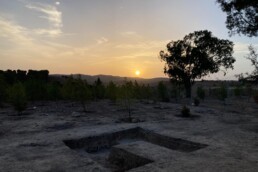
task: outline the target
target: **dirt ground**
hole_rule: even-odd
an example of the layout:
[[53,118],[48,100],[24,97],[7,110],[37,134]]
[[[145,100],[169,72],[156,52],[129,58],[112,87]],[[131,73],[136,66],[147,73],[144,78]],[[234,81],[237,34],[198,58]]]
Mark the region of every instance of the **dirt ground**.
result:
[[236,99],[227,99],[226,104],[214,99],[207,99],[198,106],[189,106],[193,115],[191,118],[184,118],[180,116],[180,111],[183,103],[155,103],[148,101],[134,102],[132,115],[134,119],[132,123],[122,121],[121,119],[127,116],[125,109],[118,103],[112,103],[108,100],[93,102],[89,105],[89,112],[83,113],[80,104],[73,102],[37,102],[31,103],[23,115],[18,115],[10,106],[0,109],[0,172],[35,172],[39,171],[48,172],[58,172],[83,171],[87,172],[110,171],[114,170],[98,159],[98,155],[72,149],[66,146],[63,141],[67,139],[81,138],[108,132],[117,131],[132,127],[139,127],[168,136],[208,145],[207,147],[191,152],[182,152],[147,143],[140,141],[136,141],[135,146],[135,152],[142,155],[154,159],[150,163],[128,170],[133,172],[144,171],[162,171],[166,172],[177,171],[233,171],[258,172],[258,105],[246,98],[240,98]]

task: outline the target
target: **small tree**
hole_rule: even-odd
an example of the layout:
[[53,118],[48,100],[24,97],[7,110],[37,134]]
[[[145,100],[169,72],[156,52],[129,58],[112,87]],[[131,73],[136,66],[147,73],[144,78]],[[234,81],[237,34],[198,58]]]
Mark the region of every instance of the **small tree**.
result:
[[106,88],[106,94],[107,98],[111,100],[113,102],[115,102],[117,99],[118,89],[116,85],[111,81],[110,81]]
[[88,109],[87,105],[90,100],[91,100],[92,94],[90,89],[89,86],[85,80],[84,82],[81,78],[75,80],[74,91],[74,96],[73,94],[74,99],[78,101],[82,105],[84,113],[85,112],[89,111],[88,110]]
[[182,83],[185,87],[186,93],[186,97],[191,98],[191,88],[195,80],[195,79],[199,79],[206,75],[219,72],[222,66],[226,71],[229,67],[233,69],[233,64],[236,60],[232,57],[233,49],[233,42],[227,40],[219,39],[213,36],[211,32],[205,30],[203,31],[199,31],[186,35],[183,40],[173,41],[167,44],[167,52],[163,51],[160,52],[160,59],[166,63],[164,69],[164,73],[168,75],[174,81]]
[[94,98],[97,99],[103,99],[105,95],[105,89],[104,85],[100,79],[99,77],[94,83],[93,88],[94,86]]
[[5,81],[3,75],[0,74],[0,107],[4,106],[3,105],[3,102],[5,102],[6,96],[7,83]]
[[177,103],[181,97],[181,92],[182,94],[181,90],[184,89],[181,87],[183,86],[175,82],[172,82],[172,87],[170,93],[171,91],[171,96],[173,99],[174,97]]
[[87,104],[92,98],[92,92],[89,85],[88,85],[86,81],[83,81],[80,77],[76,79],[72,78],[74,77],[69,77],[66,81],[63,87],[62,93],[63,91],[63,95],[66,99],[73,100],[79,102],[82,106],[84,112],[87,112]]
[[27,105],[27,101],[25,89],[23,85],[19,82],[15,84],[9,88],[8,92],[9,100],[12,105],[16,111],[20,114],[26,109]]
[[56,81],[57,82],[52,82],[47,84],[47,99],[50,100],[55,100],[55,101],[60,99],[62,98],[61,93],[61,85],[60,83]]
[[245,88],[247,96],[248,96],[248,103],[250,99],[253,95],[253,89],[251,84],[247,84]]
[[152,89],[149,84],[146,86],[143,84],[141,87],[141,94],[143,99],[145,99],[150,100],[152,96]]
[[203,87],[197,87],[197,96],[202,100],[204,100],[205,96],[205,89],[204,91]]
[[234,90],[234,94],[236,97],[240,97],[241,96],[243,92],[243,88],[242,87],[238,85],[239,86],[235,86]]
[[223,83],[218,90],[217,95],[219,100],[223,101],[225,105],[225,101],[227,97],[227,92],[228,94],[227,89],[226,87]]
[[163,83],[165,82],[160,81],[158,84],[157,88],[158,92],[158,96],[161,101],[164,102],[169,102],[169,97],[167,88],[165,84]]
[[134,90],[133,83],[130,81],[125,81],[125,83],[120,87],[120,91],[119,95],[120,95],[122,101],[122,105],[124,106],[128,113],[128,120],[131,121],[132,119],[132,106],[134,95]]
[[258,93],[257,93],[253,96],[255,103],[257,103],[258,105]]

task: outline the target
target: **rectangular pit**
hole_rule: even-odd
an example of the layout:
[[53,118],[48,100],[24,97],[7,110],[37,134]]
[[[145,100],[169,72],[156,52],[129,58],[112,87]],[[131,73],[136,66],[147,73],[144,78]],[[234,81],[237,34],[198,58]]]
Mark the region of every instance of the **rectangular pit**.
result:
[[86,137],[84,138],[64,140],[65,145],[72,149],[81,149],[83,148],[86,152],[90,153],[94,153],[100,151],[104,149],[108,149],[115,145],[125,142],[128,142],[136,140],[141,140],[145,141],[161,146],[174,150],[176,150],[184,152],[190,152],[195,151],[202,148],[204,148],[208,145],[177,138],[175,138],[163,135],[153,132],[149,130],[143,129],[139,127],[135,127],[135,128],[126,129],[111,133],[104,133],[99,135]]
[[144,157],[145,156],[140,156],[134,153],[118,147],[113,147],[109,155],[108,160],[110,163],[114,165],[113,167],[113,171],[120,172],[135,168],[154,162],[154,161]]
[[[143,141],[151,143],[151,144],[182,152],[191,152],[206,147],[207,145],[186,140],[167,136],[148,130],[138,127],[126,129],[114,132],[105,133],[93,136],[83,137],[85,138],[72,139],[64,140],[65,145],[72,149],[88,152],[91,158],[106,167],[115,171],[123,171],[138,167],[154,161],[147,158],[133,154],[128,151],[124,151],[123,149],[119,149],[113,148],[110,155],[110,150],[113,146],[117,145],[121,145],[135,142],[139,141]],[[121,165],[122,161],[123,162],[131,162],[128,164]],[[117,160],[121,161],[120,164],[116,162]]]

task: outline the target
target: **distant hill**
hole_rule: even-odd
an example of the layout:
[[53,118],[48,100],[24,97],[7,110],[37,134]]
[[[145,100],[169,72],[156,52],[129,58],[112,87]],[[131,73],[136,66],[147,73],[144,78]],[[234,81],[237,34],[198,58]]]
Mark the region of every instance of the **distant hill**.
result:
[[135,79],[139,84],[146,84],[153,85],[157,85],[159,81],[169,82],[169,80],[170,79],[161,77],[148,79],[135,77],[124,77],[108,75],[89,75],[77,74],[67,75],[57,74],[53,74],[49,76],[58,80],[62,80],[67,77],[72,76],[75,78],[79,77],[79,75],[82,79],[87,80],[87,82],[91,84],[98,79],[99,77],[101,81],[106,84],[110,82],[111,81],[117,84],[120,84],[124,82],[126,78],[127,81],[133,81],[134,83]]

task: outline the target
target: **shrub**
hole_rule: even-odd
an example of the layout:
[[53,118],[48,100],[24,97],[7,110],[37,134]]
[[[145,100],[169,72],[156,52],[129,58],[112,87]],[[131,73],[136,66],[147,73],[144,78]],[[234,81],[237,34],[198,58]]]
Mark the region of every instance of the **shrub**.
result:
[[111,81],[110,81],[106,88],[106,97],[112,101],[113,102],[115,102],[117,99],[118,89],[116,85],[117,84],[115,84]]
[[223,101],[225,104],[225,101],[227,97],[227,89],[225,85],[221,85],[219,89],[218,90],[217,95],[219,100]]
[[253,94],[253,90],[252,85],[248,84],[247,83],[245,90],[248,97],[248,102],[249,100],[252,96]]
[[120,98],[122,102],[122,107],[123,105],[126,110],[127,110],[128,114],[128,119],[130,120],[132,119],[131,115],[132,113],[133,99],[135,98],[134,96],[134,92],[133,83],[130,81],[125,81],[125,83],[120,87],[119,94]]
[[205,91],[202,87],[198,87],[197,90],[197,95],[200,99],[204,100],[205,96]]
[[176,83],[171,83],[173,84],[170,92],[171,93],[171,97],[174,98],[177,103],[181,97],[181,90],[183,90],[181,87],[181,85],[179,85]]
[[94,87],[93,91],[94,91],[93,93],[95,100],[103,99],[105,95],[105,87],[103,83],[100,79],[101,78],[96,78],[98,79],[94,82],[93,89]]
[[166,85],[161,81],[158,83],[157,92],[158,90],[158,95],[159,99],[163,102],[169,102],[169,100],[170,102],[169,97]]
[[92,98],[92,93],[89,87],[89,86],[86,81],[84,81],[81,79],[76,79],[75,82],[73,95],[74,100],[78,101],[82,106],[84,112],[87,112],[88,111],[88,107],[87,105],[90,101]]
[[255,97],[253,97],[255,102],[258,104],[258,93],[255,93],[257,94],[253,96]]
[[201,101],[197,98],[194,98],[194,104],[195,106],[199,106],[200,102]]
[[8,91],[9,99],[10,102],[16,111],[20,114],[26,109],[27,105],[27,99],[25,89],[23,85],[19,82],[15,84],[11,87],[10,87]]
[[2,75],[0,73],[0,106],[1,108],[4,102],[5,102],[6,96],[6,91],[7,85]]
[[184,117],[190,117],[191,113],[190,115],[190,109],[188,107],[184,106],[183,107],[181,111],[181,115]]
[[236,86],[234,89],[234,95],[238,97],[240,97],[242,94],[243,90],[241,86]]

